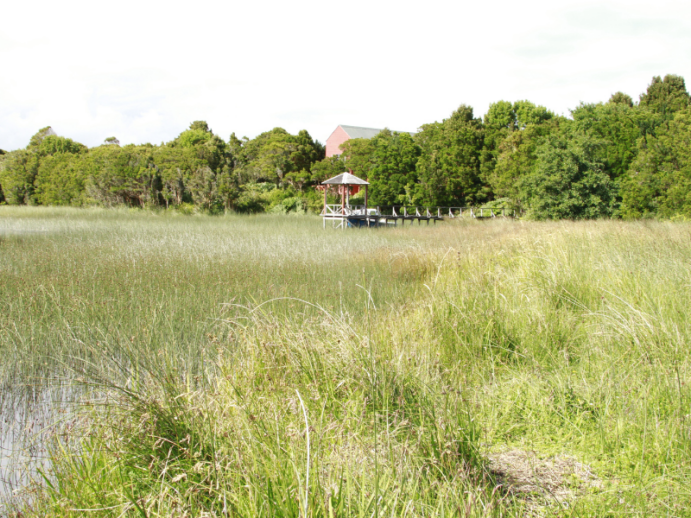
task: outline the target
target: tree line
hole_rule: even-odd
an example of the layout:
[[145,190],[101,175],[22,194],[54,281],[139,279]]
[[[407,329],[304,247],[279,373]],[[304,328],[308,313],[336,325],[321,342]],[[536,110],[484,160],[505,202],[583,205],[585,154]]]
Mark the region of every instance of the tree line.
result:
[[11,204],[137,206],[213,213],[232,211],[244,213],[320,211],[323,196],[313,187],[349,168],[371,183],[369,194],[372,205],[463,206],[489,206],[521,209],[536,219],[621,217],[626,218],[657,217],[666,218],[691,217],[691,99],[681,76],[654,77],[638,101],[618,91],[606,103],[580,104],[565,118],[529,101],[500,101],[492,104],[484,118],[476,118],[471,107],[462,104],[447,120],[423,125],[415,135],[384,130],[371,139],[351,139],[342,145],[342,155],[326,158],[324,146],[303,129],[295,136],[279,127],[251,139],[231,136],[227,142],[213,132],[204,121],[196,121],[169,143],[121,146],[115,137],[107,138],[102,145],[90,149],[45,127],[32,137],[26,148],[9,152],[0,150],[0,202]]

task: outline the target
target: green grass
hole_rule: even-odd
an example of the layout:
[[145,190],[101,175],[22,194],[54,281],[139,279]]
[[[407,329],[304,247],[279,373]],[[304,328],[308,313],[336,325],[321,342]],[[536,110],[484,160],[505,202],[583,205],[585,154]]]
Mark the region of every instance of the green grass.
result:
[[225,332],[224,304],[252,304],[274,300],[267,308],[276,313],[299,319],[314,314],[314,310],[292,298],[308,301],[338,315],[361,315],[370,297],[377,306],[396,305],[419,290],[419,280],[427,274],[426,265],[420,258],[424,244],[414,237],[379,233],[347,234],[321,231],[315,218],[240,217],[236,218],[167,217],[120,211],[93,211],[1,208],[0,234],[2,241],[0,339],[0,354],[13,356],[12,366],[5,364],[4,379],[13,380],[11,371],[38,376],[54,374],[54,365],[42,368],[49,358],[62,361],[98,345],[117,346],[134,343],[144,352],[162,348],[179,356],[187,368],[195,369],[210,335]]
[[[46,437],[52,461],[44,485],[34,484],[6,504],[28,516],[325,516],[691,516],[691,456],[689,342],[691,335],[691,226],[680,223],[462,221],[431,227],[377,230],[322,231],[318,217],[175,217],[126,211],[23,209],[0,210],[0,349],[5,400],[28,385],[79,384],[81,404]],[[531,459],[528,474],[519,459]]]

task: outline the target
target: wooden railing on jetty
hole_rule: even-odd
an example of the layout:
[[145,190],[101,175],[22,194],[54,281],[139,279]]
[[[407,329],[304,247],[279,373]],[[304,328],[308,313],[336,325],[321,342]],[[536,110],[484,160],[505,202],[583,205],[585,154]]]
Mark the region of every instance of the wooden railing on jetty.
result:
[[354,227],[363,226],[380,226],[397,225],[399,221],[403,226],[407,220],[412,224],[417,220],[419,225],[423,221],[436,223],[438,220],[468,217],[478,219],[502,217],[517,217],[514,209],[483,207],[426,207],[399,205],[368,207],[366,210],[364,205],[358,206],[348,206],[327,204],[321,215],[324,219],[324,228],[327,220],[331,220],[335,228],[350,226]]

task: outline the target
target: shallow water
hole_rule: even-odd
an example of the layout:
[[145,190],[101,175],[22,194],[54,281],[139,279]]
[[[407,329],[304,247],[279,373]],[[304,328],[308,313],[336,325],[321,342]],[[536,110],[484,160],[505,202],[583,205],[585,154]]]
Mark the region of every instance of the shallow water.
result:
[[69,425],[71,401],[75,401],[76,391],[70,387],[20,387],[4,391],[0,400],[0,516],[22,500],[30,499],[30,494],[26,491],[34,480],[38,482],[42,480],[40,472],[46,473],[50,466],[46,448],[47,442],[55,433],[64,432]]

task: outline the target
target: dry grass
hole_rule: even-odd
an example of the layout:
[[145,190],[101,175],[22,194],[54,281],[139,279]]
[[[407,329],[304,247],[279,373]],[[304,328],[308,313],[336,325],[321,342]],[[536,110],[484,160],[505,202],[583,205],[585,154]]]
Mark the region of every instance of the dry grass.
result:
[[498,453],[492,453],[487,456],[489,463],[489,470],[496,478],[496,482],[503,492],[525,502],[526,512],[531,516],[541,516],[546,508],[556,508],[566,511],[573,503],[575,499],[588,493],[602,489],[602,483],[590,467],[569,456],[553,456],[545,458],[538,457],[536,453],[518,449],[514,449]]

